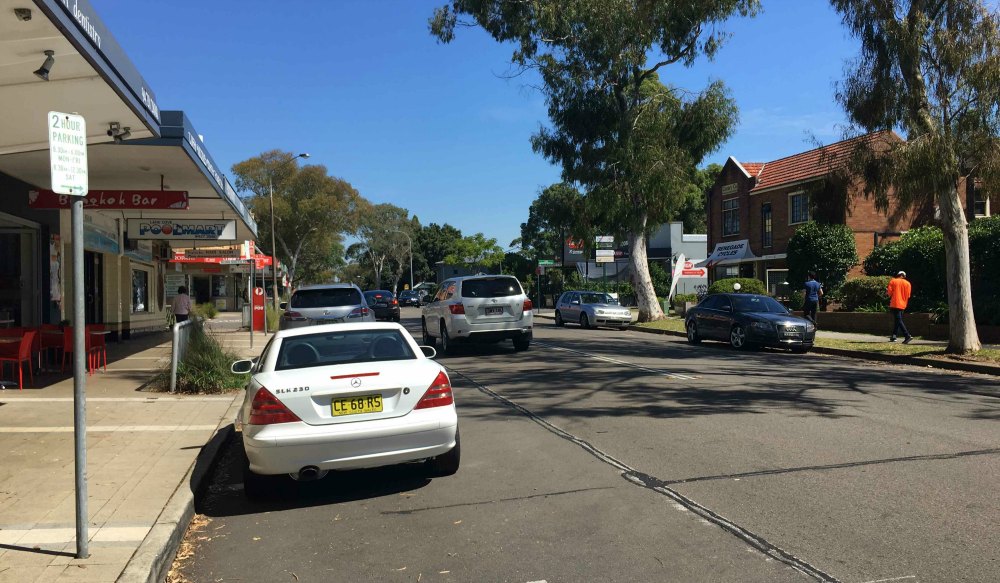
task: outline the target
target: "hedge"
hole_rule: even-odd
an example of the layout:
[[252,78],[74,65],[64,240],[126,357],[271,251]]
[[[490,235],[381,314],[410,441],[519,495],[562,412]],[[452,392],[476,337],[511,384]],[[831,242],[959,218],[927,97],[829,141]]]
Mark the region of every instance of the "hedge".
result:
[[810,222],[798,227],[790,239],[787,248],[788,280],[798,286],[806,281],[808,273],[815,272],[819,282],[823,283],[827,292],[834,293],[845,280],[850,269],[859,263],[853,231],[845,225],[822,224],[814,222]]
[[840,287],[840,296],[843,309],[847,311],[860,311],[871,312],[888,310],[888,300],[887,289],[891,276],[863,276],[848,280]]
[[734,292],[734,284],[738,283],[742,286],[738,293],[748,293],[768,295],[764,284],[761,280],[754,278],[727,278],[715,281],[708,289],[708,294],[727,293]]

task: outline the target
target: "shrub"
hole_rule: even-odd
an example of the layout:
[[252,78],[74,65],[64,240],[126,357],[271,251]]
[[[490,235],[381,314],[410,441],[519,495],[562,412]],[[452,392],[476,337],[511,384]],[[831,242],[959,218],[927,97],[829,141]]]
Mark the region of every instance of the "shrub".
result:
[[843,309],[847,311],[865,311],[870,312],[887,311],[889,299],[887,293],[887,288],[890,278],[889,276],[864,276],[848,280],[841,286],[840,291],[841,300]]
[[788,299],[785,303],[789,310],[797,311],[802,309],[804,302],[804,295],[803,291],[793,291],[788,295]]
[[653,286],[657,296],[666,296],[669,292],[671,284],[671,275],[659,262],[649,262],[648,266]]
[[793,283],[793,289],[805,282],[808,272],[815,272],[818,281],[822,282],[827,290],[834,291],[845,281],[848,271],[859,263],[853,231],[844,224],[824,224],[810,222],[798,227],[790,239],[787,247],[788,281]]
[[206,302],[201,304],[197,304],[194,309],[195,316],[196,315],[206,319],[214,319],[218,315],[219,311],[215,304],[210,302]]
[[870,276],[892,276],[902,269],[913,286],[912,296],[908,308],[914,311],[930,311],[946,299],[946,279],[944,241],[940,227],[920,227],[904,234],[899,240],[878,248],[866,259],[864,265],[865,273]]
[[283,311],[274,307],[273,303],[268,302],[265,306],[265,313],[267,329],[271,331],[277,331],[280,323],[280,318],[283,312]]
[[675,294],[672,302],[674,306],[683,306],[686,302],[690,302],[697,303],[698,299],[697,294]]
[[[243,388],[246,383],[246,376],[233,374],[230,369],[232,362],[239,359],[238,355],[224,349],[211,334],[206,333],[201,323],[196,321],[191,330],[190,343],[184,357],[178,365],[177,376],[177,391],[184,393],[220,393]],[[169,390],[170,369],[168,364],[154,379],[153,386],[162,390]]]
[[708,289],[708,294],[729,293],[734,291],[733,284],[740,283],[741,288],[739,293],[749,293],[767,295],[767,291],[763,282],[755,278],[728,278],[715,281]]

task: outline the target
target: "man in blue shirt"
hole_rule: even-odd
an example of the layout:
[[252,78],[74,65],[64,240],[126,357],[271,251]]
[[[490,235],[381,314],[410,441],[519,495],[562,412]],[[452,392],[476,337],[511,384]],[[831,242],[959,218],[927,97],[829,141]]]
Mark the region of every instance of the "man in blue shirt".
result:
[[810,272],[807,277],[804,287],[804,299],[803,308],[804,316],[815,324],[818,303],[823,294],[822,284],[815,279],[815,273]]

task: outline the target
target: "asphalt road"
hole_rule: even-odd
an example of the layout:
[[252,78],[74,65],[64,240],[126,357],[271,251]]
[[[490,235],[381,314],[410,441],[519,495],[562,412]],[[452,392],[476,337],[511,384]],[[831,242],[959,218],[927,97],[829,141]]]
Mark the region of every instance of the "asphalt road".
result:
[[[193,536],[194,554],[178,566],[191,581],[422,581],[587,582],[591,581],[900,582],[1000,581],[1000,403],[997,379],[819,356],[767,351],[738,353],[723,345],[688,346],[682,339],[606,330],[560,329],[538,319],[532,350],[515,354],[509,344],[471,348],[439,361],[450,369],[460,415],[464,457],[458,475],[429,481],[410,466],[331,475],[319,482],[294,485],[266,504],[252,504],[242,496],[239,468],[244,459],[238,438],[230,442],[197,506],[209,523]],[[409,308],[403,314],[416,336],[418,310]]]

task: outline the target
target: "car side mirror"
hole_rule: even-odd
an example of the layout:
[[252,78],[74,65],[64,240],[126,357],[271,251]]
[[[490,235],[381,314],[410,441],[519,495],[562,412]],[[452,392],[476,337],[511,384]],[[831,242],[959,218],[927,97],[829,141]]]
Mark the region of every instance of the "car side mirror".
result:
[[231,372],[235,374],[246,374],[250,373],[255,365],[255,363],[253,360],[245,359],[233,362],[231,366]]
[[437,353],[435,348],[428,346],[420,346],[421,351],[425,357],[432,359],[436,357]]
[[288,302],[279,302],[279,309],[284,311],[285,310],[286,310],[288,306]]

